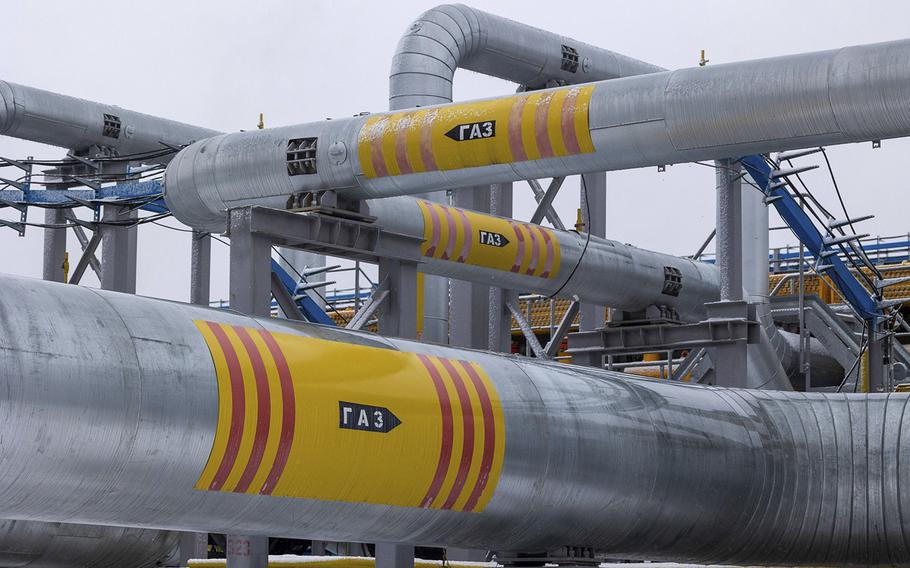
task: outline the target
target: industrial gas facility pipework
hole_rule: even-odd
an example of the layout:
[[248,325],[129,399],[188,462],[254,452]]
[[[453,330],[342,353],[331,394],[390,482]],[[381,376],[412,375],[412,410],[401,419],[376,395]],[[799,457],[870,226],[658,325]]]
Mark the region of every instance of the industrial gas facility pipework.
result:
[[[63,158],[0,157],[0,204],[16,215],[0,220],[8,234],[44,231],[44,281],[0,274],[0,568],[143,568],[157,566],[260,568],[277,564],[406,568],[421,557],[443,563],[478,560],[489,566],[594,566],[606,561],[795,566],[910,565],[910,459],[910,388],[903,305],[910,300],[910,239],[870,239],[859,231],[872,214],[819,200],[800,174],[827,163],[827,146],[910,136],[910,39],[716,65],[671,70],[462,5],[441,5],[422,14],[406,29],[390,65],[388,112],[228,133],[0,80],[0,135],[59,147]],[[685,258],[606,238],[606,171],[695,162],[715,167],[716,227],[699,251]],[[135,296],[139,226],[170,216],[186,225],[192,261],[189,304]],[[454,101],[452,84],[459,68],[514,82],[518,90],[472,101]],[[211,303],[209,287],[213,239],[230,244],[228,303]],[[578,218],[561,219],[553,200],[570,177],[579,177]],[[769,208],[800,244],[792,251],[769,250]],[[332,265],[294,266],[280,250],[354,261],[353,273]],[[514,219],[515,185],[528,183],[536,206],[530,219]],[[326,278],[351,276],[354,290],[328,294]],[[66,234],[74,231],[80,258],[69,264]],[[97,273],[101,290],[77,285],[88,270]],[[44,223],[28,221],[35,207],[44,208]],[[360,264],[378,265],[372,281]]]

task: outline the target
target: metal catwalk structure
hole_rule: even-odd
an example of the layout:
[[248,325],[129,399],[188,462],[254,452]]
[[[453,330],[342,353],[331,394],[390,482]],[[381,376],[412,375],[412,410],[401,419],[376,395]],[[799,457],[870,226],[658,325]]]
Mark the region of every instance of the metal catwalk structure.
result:
[[870,395],[810,394],[699,387],[670,382],[629,379],[624,375],[283,321],[20,278],[2,277],[4,390],[9,394],[0,414],[7,444],[0,470],[0,505],[6,513],[24,519],[57,520],[300,537],[481,547],[497,550],[544,551],[571,543],[627,558],[668,559],[710,563],[908,564],[905,490],[910,478],[905,459],[908,394]]

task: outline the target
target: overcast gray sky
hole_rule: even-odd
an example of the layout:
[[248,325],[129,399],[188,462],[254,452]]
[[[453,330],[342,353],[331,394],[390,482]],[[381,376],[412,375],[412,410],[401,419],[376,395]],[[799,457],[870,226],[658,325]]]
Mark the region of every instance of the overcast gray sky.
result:
[[[322,1],[218,1],[92,2],[7,0],[4,4],[3,56],[0,60],[0,79],[37,87],[225,131],[254,128],[261,111],[270,127],[386,110],[388,69],[398,38],[417,15],[439,2],[412,0],[389,2]],[[758,4],[711,0],[680,2],[577,1],[560,3],[512,0],[474,2],[472,6],[673,69],[695,65],[702,47],[713,64],[905,38],[910,36],[910,2],[765,1]],[[608,237],[648,248],[681,255],[692,254],[714,225],[714,171],[697,165],[677,165],[660,174],[653,168],[608,174]],[[878,217],[865,225],[864,232],[889,236],[909,232],[905,174],[900,168],[910,154],[910,141],[895,140],[874,151],[868,144],[834,148],[829,153],[852,215],[875,213]],[[188,299],[189,236],[146,224],[140,229],[139,294],[184,300]],[[0,271],[40,277],[42,234],[31,228],[23,239],[8,229],[0,229]],[[461,100],[511,93],[514,85],[461,70],[455,79],[455,98]],[[0,137],[0,156],[60,158],[61,149]],[[227,249],[216,242],[213,249],[213,298],[227,297]],[[808,184],[831,210],[837,204],[826,173],[808,173]],[[568,183],[555,204],[568,225],[578,203],[577,183]],[[534,200],[526,185],[516,184],[516,217],[529,218]],[[772,243],[783,244],[796,242],[788,232],[772,232]],[[75,264],[77,243],[71,236],[69,246]],[[29,220],[40,221],[44,215],[35,209]]]

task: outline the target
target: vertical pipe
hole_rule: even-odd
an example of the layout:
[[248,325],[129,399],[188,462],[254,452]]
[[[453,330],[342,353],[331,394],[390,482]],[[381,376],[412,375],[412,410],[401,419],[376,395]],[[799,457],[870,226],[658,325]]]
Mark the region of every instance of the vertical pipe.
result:
[[[490,287],[489,295],[489,322],[490,320],[488,347],[491,351],[506,353],[511,352],[511,315],[507,307],[508,302],[518,302],[518,293],[507,289]],[[513,183],[504,183],[491,185],[490,204],[490,210],[491,214],[509,218],[513,216]]]
[[719,271],[720,293],[720,301],[737,301],[743,299],[742,256],[742,209],[741,180],[739,176],[740,166],[731,159],[716,160],[717,196],[717,215],[716,256]]
[[[580,207],[585,230],[593,236],[606,237],[606,172],[599,172],[591,174],[583,174],[580,178]],[[605,306],[582,303],[579,312],[579,331],[591,331],[603,326],[605,318]]]

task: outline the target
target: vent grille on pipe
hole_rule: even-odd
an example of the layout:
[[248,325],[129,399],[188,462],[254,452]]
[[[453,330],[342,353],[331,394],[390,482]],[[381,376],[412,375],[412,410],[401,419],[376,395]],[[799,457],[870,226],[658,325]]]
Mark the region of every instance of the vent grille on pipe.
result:
[[121,131],[121,120],[118,116],[110,114],[103,114],[103,128],[102,135],[110,138],[119,139]]
[[290,139],[287,146],[287,157],[286,161],[288,174],[290,176],[307,175],[317,173],[316,162],[317,138]]
[[579,56],[577,50],[567,45],[562,45],[562,56],[561,69],[573,73],[577,72],[579,65]]
[[663,294],[675,297],[679,296],[682,286],[682,275],[680,270],[674,267],[668,266],[664,266],[664,283],[662,291]]

